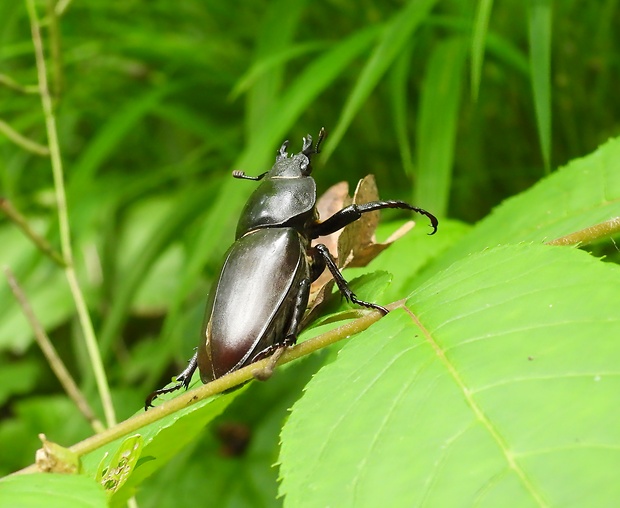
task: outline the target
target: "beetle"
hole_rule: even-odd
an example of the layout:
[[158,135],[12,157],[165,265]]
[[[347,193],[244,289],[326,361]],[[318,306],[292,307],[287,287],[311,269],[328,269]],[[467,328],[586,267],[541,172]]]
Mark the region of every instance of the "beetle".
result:
[[149,407],[156,396],[188,386],[197,368],[204,384],[271,354],[277,349],[294,345],[308,302],[311,284],[327,267],[342,294],[349,302],[387,314],[387,309],[377,304],[360,300],[349,287],[325,245],[311,245],[312,240],[335,232],[360,218],[364,213],[387,208],[411,210],[429,217],[434,234],[437,230],[438,222],[435,216],[425,210],[402,201],[375,201],[363,204],[351,204],[321,222],[316,206],[316,184],[312,176],[311,156],[320,152],[320,146],[326,135],[321,128],[315,147],[309,134],[303,138],[302,151],[290,157],[287,152],[288,140],[282,144],[271,170],[254,177],[239,171],[232,171],[235,178],[261,182],[248,200],[238,221],[234,242],[225,255],[221,270],[207,301],[200,343],[187,368],[177,376],[175,386],[154,391],[146,400],[145,407]]

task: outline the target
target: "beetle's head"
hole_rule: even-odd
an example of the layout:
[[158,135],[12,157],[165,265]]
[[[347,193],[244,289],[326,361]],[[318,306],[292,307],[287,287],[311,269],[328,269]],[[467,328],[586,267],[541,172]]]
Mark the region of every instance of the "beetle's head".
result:
[[309,176],[312,170],[311,161],[311,155],[320,153],[320,146],[326,135],[325,129],[321,128],[318,139],[314,148],[312,145],[312,136],[308,134],[303,140],[302,152],[289,157],[286,151],[289,143],[288,140],[283,143],[276,158],[276,162],[270,172],[269,176],[274,177],[295,178]]

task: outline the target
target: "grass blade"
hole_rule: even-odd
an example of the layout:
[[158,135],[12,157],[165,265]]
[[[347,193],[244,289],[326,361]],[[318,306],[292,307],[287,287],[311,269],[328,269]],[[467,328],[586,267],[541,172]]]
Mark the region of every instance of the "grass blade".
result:
[[550,85],[551,75],[550,64],[551,58],[550,54],[551,48],[551,0],[530,0],[528,12],[530,56],[530,68],[539,138],[546,173],[550,173],[551,141],[551,108]]
[[412,46],[409,46],[399,57],[394,65],[390,75],[390,93],[394,124],[402,164],[406,174],[412,176],[414,173],[414,167],[412,155],[412,148],[408,128],[408,116],[409,109],[408,104],[407,87],[409,82],[410,66]]
[[487,35],[488,25],[493,3],[493,0],[479,0],[476,12],[472,37],[471,52],[471,86],[472,100],[476,102],[480,85],[481,73],[484,57],[485,44]]
[[414,203],[432,211],[437,215],[442,216],[446,214],[451,183],[451,173],[454,156],[454,146],[462,84],[462,67],[464,60],[463,39],[453,38],[438,45],[431,56],[423,83],[421,92],[416,141],[418,153],[417,177],[414,193]]
[[323,150],[323,160],[327,160],[344,135],[353,118],[387,70],[409,41],[414,32],[427,17],[437,0],[411,0],[407,6],[398,13],[386,27],[383,36],[375,48],[361,73],[353,90],[350,95],[341,115],[339,122],[327,141]]

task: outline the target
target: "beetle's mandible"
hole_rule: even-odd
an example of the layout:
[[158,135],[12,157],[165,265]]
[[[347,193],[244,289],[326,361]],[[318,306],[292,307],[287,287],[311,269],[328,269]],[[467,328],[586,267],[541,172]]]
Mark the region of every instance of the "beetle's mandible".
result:
[[200,342],[186,369],[178,375],[176,385],[153,392],[146,400],[146,408],[158,395],[188,386],[197,367],[204,384],[268,355],[277,349],[295,344],[303,316],[307,306],[311,284],[327,268],[331,273],[339,289],[346,299],[358,305],[387,313],[385,307],[358,299],[349,287],[324,244],[311,245],[312,240],[335,232],[360,218],[364,213],[387,208],[407,209],[428,216],[435,234],[438,222],[431,213],[402,201],[380,201],[349,205],[323,221],[319,220],[316,204],[316,184],[311,175],[311,155],[318,153],[326,131],[322,128],[315,146],[310,135],[304,138],[301,152],[290,157],[287,153],[288,140],[280,147],[273,169],[253,178],[240,171],[233,171],[233,177],[261,182],[246,204],[237,225],[235,242],[226,253],[221,271],[208,297]]

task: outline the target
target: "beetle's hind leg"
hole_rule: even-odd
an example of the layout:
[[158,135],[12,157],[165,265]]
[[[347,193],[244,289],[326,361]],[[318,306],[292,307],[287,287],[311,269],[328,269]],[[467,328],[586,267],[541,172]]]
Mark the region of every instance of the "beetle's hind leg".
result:
[[346,280],[338,268],[326,246],[322,244],[318,244],[314,246],[315,257],[320,255],[322,257],[315,263],[320,266],[324,264],[330,271],[342,295],[349,301],[358,305],[380,311],[384,314],[388,314],[388,310],[383,306],[362,300],[357,297],[350,288]]
[[300,282],[296,299],[293,308],[293,314],[283,340],[270,346],[258,354],[252,361],[253,362],[265,357],[271,356],[271,360],[265,368],[253,372],[254,377],[261,381],[267,380],[273,373],[277,362],[286,348],[295,345],[301,322],[308,304],[311,283],[311,279],[305,278]]
[[188,388],[192,377],[197,368],[197,354],[196,352],[189,361],[188,365],[176,378],[176,383],[173,387],[158,389],[148,395],[145,401],[145,410],[152,406],[152,402],[160,395],[173,392],[183,387]]

